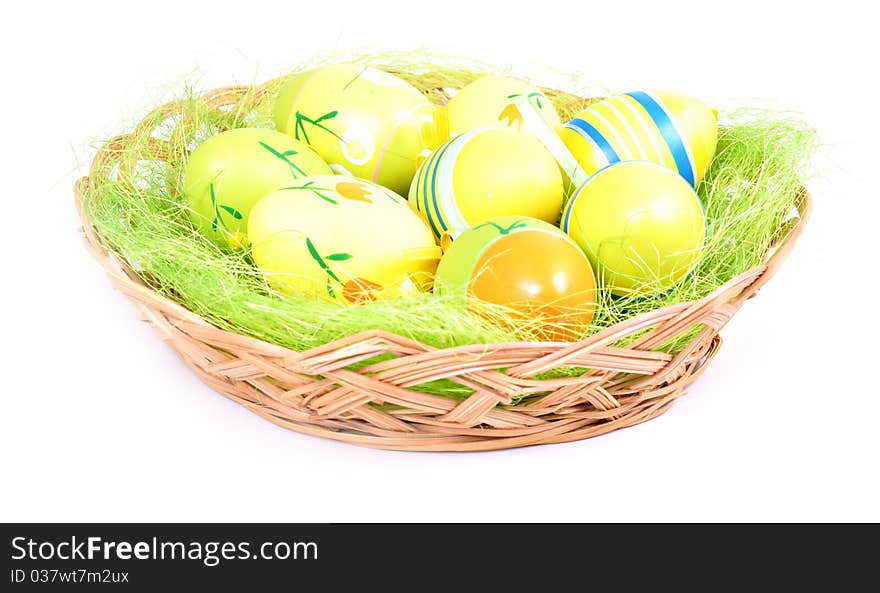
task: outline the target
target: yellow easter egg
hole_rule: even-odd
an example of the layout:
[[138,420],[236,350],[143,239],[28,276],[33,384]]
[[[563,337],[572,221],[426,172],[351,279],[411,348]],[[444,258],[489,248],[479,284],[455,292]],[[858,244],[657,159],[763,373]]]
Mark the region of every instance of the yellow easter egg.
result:
[[276,100],[274,116],[277,129],[309,145],[337,172],[372,181],[400,193],[405,193],[416,170],[418,156],[436,145],[433,115],[434,107],[420,91],[397,76],[368,66],[347,64],[322,67],[296,76],[282,87]]
[[218,245],[242,248],[247,244],[246,231],[250,212],[254,204],[265,194],[280,187],[295,184],[298,178],[331,173],[330,169],[319,156],[306,145],[274,130],[251,128],[244,128],[225,131],[209,138],[197,146],[187,159],[184,176],[184,192],[192,221],[199,230]]
[[436,236],[440,237],[445,233],[456,234],[474,225],[498,216],[528,216],[553,223],[558,220],[563,199],[563,180],[561,171],[553,157],[536,137],[506,129],[483,129],[465,133],[443,144],[421,165],[409,191],[410,203],[428,223]]
[[706,224],[703,208],[699,198],[688,182],[670,168],[648,161],[628,161],[612,164],[590,177],[569,200],[563,212],[561,226],[586,253],[606,289],[619,296],[653,296],[668,290],[687,276],[699,260],[705,242]]
[[659,163],[677,172],[695,188],[703,178],[715,153],[718,136],[717,114],[700,101],[679,93],[636,91],[619,95],[594,103],[563,126],[559,132],[563,141],[588,175],[610,164],[623,161],[642,160]]
[[430,284],[440,256],[440,251],[431,232],[402,197],[387,189],[369,182],[340,175],[324,175],[300,179],[297,183],[267,194],[252,208],[248,229],[253,258],[272,287],[282,292],[307,295],[346,304],[364,302],[426,289]]
[[524,81],[516,78],[494,75],[487,75],[469,83],[450,99],[445,114],[442,109],[438,112],[441,117],[446,117],[450,138],[480,128],[508,128],[518,130],[524,130],[522,117],[514,105],[514,100],[519,97],[524,97],[539,113],[542,118],[553,128],[557,127],[560,121],[554,105],[540,90]]

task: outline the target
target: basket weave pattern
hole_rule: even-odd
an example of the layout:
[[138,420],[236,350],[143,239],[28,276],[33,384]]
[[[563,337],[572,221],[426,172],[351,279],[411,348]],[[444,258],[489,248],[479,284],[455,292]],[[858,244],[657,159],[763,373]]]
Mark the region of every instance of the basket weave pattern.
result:
[[[649,420],[663,413],[706,368],[721,344],[720,329],[776,272],[801,232],[810,210],[810,198],[804,191],[791,199],[799,215],[781,229],[774,249],[765,262],[737,276],[701,300],[668,306],[616,324],[577,343],[525,342],[437,349],[385,331],[364,332],[301,353],[220,329],[151,288],[121,256],[109,250],[84,214],[83,201],[89,199],[90,190],[112,175],[132,172],[137,160],[170,160],[181,156],[171,154],[170,144],[153,137],[144,142],[163,121],[182,113],[178,102],[163,106],[142,121],[131,134],[112,139],[98,151],[89,174],[76,182],[75,195],[87,247],[108,273],[113,285],[133,302],[141,314],[205,383],[270,421],[297,431],[376,448],[431,451],[478,451],[571,441],[592,437]],[[266,86],[220,88],[201,97],[204,106],[248,111],[267,90]],[[450,379],[475,391],[467,399],[459,400],[416,391],[409,388],[438,379]],[[653,349],[698,325],[702,328],[684,349],[673,356]],[[535,376],[561,366],[587,367],[589,371],[578,377],[539,379]],[[389,352],[395,357],[353,371],[345,367]],[[146,152],[134,158],[122,150],[137,139]],[[612,346],[637,333],[638,337],[624,347]]]

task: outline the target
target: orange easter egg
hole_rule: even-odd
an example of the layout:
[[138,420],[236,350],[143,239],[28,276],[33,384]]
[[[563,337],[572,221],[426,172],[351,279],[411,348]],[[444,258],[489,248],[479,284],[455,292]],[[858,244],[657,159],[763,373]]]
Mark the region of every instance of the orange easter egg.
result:
[[517,321],[536,322],[539,336],[551,340],[574,340],[581,335],[592,319],[596,298],[596,281],[589,261],[581,249],[559,229],[543,221],[526,217],[499,217],[468,229],[453,242],[441,259],[435,281],[435,290],[439,293],[451,293],[504,306],[512,311]]

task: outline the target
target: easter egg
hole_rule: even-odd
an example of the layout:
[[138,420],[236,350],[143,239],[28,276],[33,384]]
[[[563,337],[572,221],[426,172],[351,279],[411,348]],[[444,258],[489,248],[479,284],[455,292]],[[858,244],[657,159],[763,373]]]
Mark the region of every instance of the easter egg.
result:
[[695,188],[702,179],[715,153],[718,136],[717,114],[700,101],[679,93],[637,91],[615,96],[592,104],[559,129],[561,138],[587,173],[591,174],[610,164],[631,160],[645,160],[662,164],[677,172]]
[[274,116],[277,129],[309,145],[337,172],[372,181],[400,193],[405,193],[415,172],[419,155],[436,145],[433,115],[434,107],[420,91],[397,76],[368,66],[342,64],[323,67],[297,75],[283,86],[276,100]]
[[569,200],[563,212],[562,227],[585,251],[605,287],[618,296],[651,296],[664,292],[686,277],[698,261],[705,241],[706,225],[702,204],[690,184],[674,171],[655,163],[643,161],[628,161],[611,165],[593,175]]
[[522,127],[535,136],[550,153],[556,161],[564,175],[565,187],[565,195],[567,196],[585,182],[588,176],[577,160],[559,136],[556,128],[549,124],[541,115],[540,111],[532,101],[526,96],[519,96],[513,99],[513,109],[518,115]]
[[488,75],[477,79],[465,86],[450,99],[445,111],[439,110],[440,117],[446,117],[450,137],[481,128],[508,128],[518,130],[524,129],[522,118],[512,104],[516,98],[522,97],[534,106],[545,121],[554,128],[559,125],[560,121],[554,105],[541,91],[522,80],[506,76]]
[[300,179],[295,183],[267,194],[252,209],[248,227],[254,261],[263,272],[270,285],[281,292],[307,295],[346,304],[357,303],[414,292],[428,287],[440,256],[440,251],[430,231],[402,197],[378,185],[340,175],[323,175]]
[[563,185],[562,174],[554,158],[535,137],[505,129],[483,129],[465,133],[443,144],[421,165],[410,187],[409,201],[428,222],[436,236],[441,237],[445,233],[456,234],[476,224],[498,216],[511,215],[528,216],[555,223],[558,219],[563,199]]
[[440,261],[435,281],[435,291],[441,294],[455,294],[505,306],[518,313],[513,317],[535,322],[540,335],[548,339],[577,339],[592,319],[596,298],[596,282],[589,260],[577,244],[556,227],[535,218],[508,216],[494,218],[464,231],[449,247]]
[[187,160],[185,168],[184,191],[192,221],[199,230],[218,245],[240,248],[247,244],[245,233],[251,208],[265,194],[280,187],[293,184],[301,177],[332,173],[326,163],[307,146],[277,131],[253,128],[242,128],[222,132],[207,139],[196,147]]

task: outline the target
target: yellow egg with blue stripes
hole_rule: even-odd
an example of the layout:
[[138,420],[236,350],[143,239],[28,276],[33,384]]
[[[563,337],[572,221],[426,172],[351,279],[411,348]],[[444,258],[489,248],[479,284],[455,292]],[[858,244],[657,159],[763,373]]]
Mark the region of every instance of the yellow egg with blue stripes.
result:
[[372,181],[401,194],[405,193],[416,170],[419,155],[439,144],[434,125],[434,107],[420,91],[402,79],[390,73],[366,65],[340,64],[318,68],[295,76],[282,87],[276,99],[274,117],[277,129],[311,146],[336,172]]
[[592,104],[559,129],[563,141],[587,174],[591,174],[610,164],[632,160],[644,160],[659,163],[677,172],[694,188],[702,180],[715,153],[718,137],[717,114],[702,102],[680,93],[635,91],[611,97]]
[[545,122],[555,129],[561,122],[553,103],[542,91],[523,80],[511,77],[496,75],[488,75],[477,79],[465,86],[450,99],[444,113],[444,108],[438,109],[438,119],[445,116],[448,120],[449,137],[454,137],[466,132],[481,128],[508,128],[523,131],[523,120],[514,103],[517,98],[524,97],[537,111]]
[[277,290],[294,295],[305,295],[344,304],[361,303],[388,297],[410,294],[429,287],[441,253],[432,233],[409,206],[404,198],[385,188],[366,181],[340,175],[320,175],[300,179],[286,187],[270,192],[258,201],[251,212],[248,228],[254,262],[263,272],[268,283]]
[[701,201],[689,183],[676,172],[656,163],[644,161],[626,161],[609,165],[591,176],[567,202],[562,215],[561,226],[587,254],[604,287],[614,295],[644,297],[662,294],[684,279],[698,262],[706,238],[706,221]]
[[454,236],[474,225],[498,216],[528,216],[553,223],[558,220],[563,200],[563,177],[555,159],[536,137],[506,129],[481,129],[465,133],[441,145],[420,167],[410,187],[409,202],[428,223],[438,238],[447,233]]

